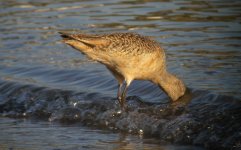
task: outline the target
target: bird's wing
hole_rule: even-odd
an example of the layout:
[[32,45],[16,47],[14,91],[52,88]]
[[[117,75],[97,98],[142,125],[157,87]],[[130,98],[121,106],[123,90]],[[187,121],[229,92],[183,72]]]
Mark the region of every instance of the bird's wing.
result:
[[73,34],[66,32],[59,32],[64,41],[73,40],[75,40],[87,45],[90,47],[95,47],[100,45],[104,45],[103,46],[108,44],[109,42],[109,41],[105,39],[100,37],[100,36],[85,34]]

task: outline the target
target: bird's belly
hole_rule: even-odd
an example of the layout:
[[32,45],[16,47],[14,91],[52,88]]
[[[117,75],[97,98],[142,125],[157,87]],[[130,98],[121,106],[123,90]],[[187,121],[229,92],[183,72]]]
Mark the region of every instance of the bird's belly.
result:
[[158,57],[158,55],[140,55],[142,56],[130,57],[126,58],[126,59],[115,57],[115,59],[109,64],[113,66],[110,67],[113,68],[124,77],[127,78],[142,80],[149,80],[162,69],[164,68],[165,63],[163,58]]
[[139,80],[151,80],[153,76],[157,73],[156,69],[152,67],[148,67],[142,66],[138,65],[140,66],[134,66],[128,67],[130,66],[118,68],[117,71],[118,72],[124,76],[126,78],[130,78],[134,80],[134,79]]

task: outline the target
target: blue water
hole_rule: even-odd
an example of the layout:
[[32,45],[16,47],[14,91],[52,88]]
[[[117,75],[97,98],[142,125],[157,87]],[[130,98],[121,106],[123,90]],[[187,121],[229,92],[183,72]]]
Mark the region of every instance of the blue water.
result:
[[[111,1],[63,1],[39,1],[16,0],[12,1],[0,1],[0,126],[1,130],[0,139],[0,149],[123,149],[146,149],[150,147],[154,149],[219,149],[224,148],[231,149],[240,149],[241,125],[241,101],[241,55],[240,51],[241,45],[241,2],[237,0],[227,1],[223,0],[197,1],[192,0],[132,1],[115,0]],[[168,102],[168,98],[158,87],[147,81],[134,81],[128,91],[129,113],[120,112],[116,99],[117,83],[105,67],[93,61],[89,60],[82,54],[62,43],[58,33],[59,29],[72,32],[101,33],[124,32],[136,32],[143,35],[150,36],[159,42],[165,50],[167,55],[168,70],[182,79],[191,91],[179,102],[172,104]]]

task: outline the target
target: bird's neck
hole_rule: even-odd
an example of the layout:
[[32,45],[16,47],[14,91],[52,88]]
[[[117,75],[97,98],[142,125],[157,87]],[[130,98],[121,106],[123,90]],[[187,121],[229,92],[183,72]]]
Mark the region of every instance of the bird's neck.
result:
[[157,83],[161,89],[163,89],[168,96],[174,101],[178,100],[179,98],[185,94],[186,88],[182,80],[181,80],[175,76],[165,71],[164,73],[163,71],[159,77],[158,76]]

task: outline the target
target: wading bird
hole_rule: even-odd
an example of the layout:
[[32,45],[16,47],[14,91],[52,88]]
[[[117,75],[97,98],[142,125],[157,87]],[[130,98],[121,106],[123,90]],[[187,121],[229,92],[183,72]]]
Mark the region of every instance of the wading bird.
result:
[[121,107],[124,107],[125,103],[127,89],[133,80],[148,80],[156,84],[170,97],[172,101],[176,101],[182,96],[184,95],[186,88],[183,82],[178,78],[167,71],[166,66],[166,62],[165,53],[163,49],[157,42],[153,40],[148,37],[133,33],[122,33],[100,34],[72,34],[64,32],[59,32],[63,38],[63,42],[71,46],[86,55],[90,58],[100,63],[105,65],[118,81],[118,90],[117,97]]

